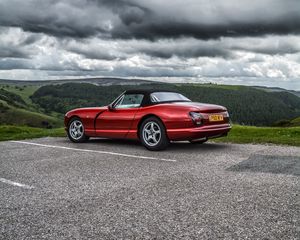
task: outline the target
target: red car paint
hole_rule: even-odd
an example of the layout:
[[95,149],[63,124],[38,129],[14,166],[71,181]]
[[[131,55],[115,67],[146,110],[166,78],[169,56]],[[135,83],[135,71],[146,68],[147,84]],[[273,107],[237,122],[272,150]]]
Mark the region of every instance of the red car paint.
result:
[[[149,116],[156,116],[162,121],[165,126],[168,138],[173,141],[184,140],[191,140],[195,139],[219,137],[227,134],[231,128],[229,121],[229,117],[226,108],[218,105],[206,104],[191,102],[174,102],[170,103],[163,103],[136,108],[120,109],[111,109],[107,106],[102,107],[84,108],[75,109],[68,112],[65,116],[64,122],[67,130],[69,121],[73,117],[79,117],[82,121],[87,136],[94,137],[117,138],[139,139],[138,132],[139,126],[143,120]],[[189,114],[191,112],[199,112],[203,117],[203,122],[201,126],[196,126]],[[224,115],[223,121],[215,122],[209,122],[209,114],[217,114],[215,113]]]

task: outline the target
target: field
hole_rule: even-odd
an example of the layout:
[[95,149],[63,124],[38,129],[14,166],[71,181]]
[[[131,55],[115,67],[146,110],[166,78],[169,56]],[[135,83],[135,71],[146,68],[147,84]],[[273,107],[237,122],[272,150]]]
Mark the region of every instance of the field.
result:
[[[266,144],[270,143],[275,144],[295,146],[300,146],[300,127],[281,128],[267,127],[256,127],[246,126],[234,125],[231,131],[228,136],[221,138],[212,140],[218,142],[241,143]],[[47,137],[59,137],[66,136],[64,128],[49,129],[26,127],[28,126],[14,126],[2,125],[0,128],[0,141],[11,140],[17,140],[34,138]]]
[[61,127],[63,122],[61,117],[57,114],[46,114],[38,105],[34,104],[30,98],[35,91],[40,87],[38,86],[32,86],[4,85],[0,86],[0,124],[5,124],[21,126],[37,127],[48,128],[54,128]]
[[21,86],[7,85],[3,85],[2,89],[13,93],[20,96],[24,100],[26,104],[31,105],[32,105],[32,100],[31,102],[30,96],[40,87],[38,86],[31,85],[27,86]]
[[[59,119],[53,116],[50,116],[43,113],[31,111],[23,108],[19,108],[12,106],[8,105],[0,100],[0,105],[2,102],[2,106],[6,107],[5,112],[3,112],[0,116],[0,123],[20,126],[27,125],[25,126],[38,127],[43,127],[47,128],[51,127],[58,127],[62,126],[62,119]],[[1,111],[1,106],[0,109]]]
[[267,143],[285,145],[300,146],[300,127],[291,127],[287,128],[273,127],[261,127],[245,126],[235,125],[227,137],[214,140],[221,142],[242,143],[246,143],[261,144]]
[[65,136],[65,132],[63,128],[48,129],[40,128],[36,128],[25,126],[18,126],[0,125],[0,141],[15,140],[27,139],[45,137],[60,137]]

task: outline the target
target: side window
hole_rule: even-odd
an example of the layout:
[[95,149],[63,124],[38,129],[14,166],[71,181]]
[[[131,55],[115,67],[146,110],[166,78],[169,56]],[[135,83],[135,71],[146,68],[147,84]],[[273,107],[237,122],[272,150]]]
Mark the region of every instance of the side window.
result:
[[144,96],[141,94],[126,94],[116,103],[115,107],[116,109],[129,108],[136,108],[140,107],[141,104]]

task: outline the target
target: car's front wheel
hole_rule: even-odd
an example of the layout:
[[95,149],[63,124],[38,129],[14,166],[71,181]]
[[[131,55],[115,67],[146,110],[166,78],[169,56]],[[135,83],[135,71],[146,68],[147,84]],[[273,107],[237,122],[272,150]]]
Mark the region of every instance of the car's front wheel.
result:
[[139,132],[140,139],[143,145],[149,150],[156,151],[165,149],[168,145],[169,144],[169,140],[166,134],[166,132],[165,128],[163,124],[158,118],[154,117],[150,117],[146,119],[145,119],[141,125]]
[[68,128],[67,133],[70,140],[77,143],[87,141],[89,137],[85,135],[84,130],[84,126],[81,120],[81,119],[76,117],[71,119],[68,125]]

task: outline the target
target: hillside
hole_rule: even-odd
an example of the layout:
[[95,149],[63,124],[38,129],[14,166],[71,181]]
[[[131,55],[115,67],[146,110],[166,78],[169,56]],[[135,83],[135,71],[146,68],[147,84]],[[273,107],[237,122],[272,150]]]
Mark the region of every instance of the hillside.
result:
[[257,86],[253,86],[254,88],[262,90],[269,92],[287,92],[292,94],[298,97],[300,97],[300,91],[290,90],[285,89],[276,87],[271,87]]
[[181,92],[188,96],[194,101],[213,103],[223,105],[227,107],[231,115],[231,118],[233,122],[245,125],[268,126],[280,119],[291,119],[300,116],[300,98],[286,92],[282,93],[272,92],[271,93],[244,86],[231,86],[197,85],[193,86],[185,85],[180,86],[180,92]]
[[58,120],[57,118],[40,113],[12,107],[3,104],[3,102],[0,102],[0,124],[21,125],[35,127],[52,128],[62,126],[62,121]]
[[299,127],[300,125],[300,117],[297,117],[297,118],[290,120],[281,120],[277,122],[274,123],[273,126],[282,127]]
[[[133,85],[114,84],[128,82],[126,79],[112,79],[110,78],[106,79],[87,79],[88,83],[81,79],[74,83],[70,80],[52,81],[41,81],[37,82],[27,81],[14,81],[0,80],[0,114],[0,124],[6,124],[23,125],[48,128],[62,126],[64,113],[71,109],[81,107],[107,105],[122,92],[128,89],[136,88],[148,88],[172,90],[181,92],[194,101],[219,104],[227,107],[230,113],[233,122],[244,125],[269,126],[298,126],[298,121],[294,119],[300,116],[300,98],[282,89],[270,89],[254,87],[224,85],[208,84],[168,84],[138,80],[132,83]],[[59,84],[51,84],[55,82],[59,82]]]
[[[29,89],[21,88],[23,89],[17,88],[7,87],[9,88],[2,87],[0,90],[0,124],[20,125],[24,125],[34,127],[38,127],[49,128],[62,126],[62,121],[53,116],[49,116],[39,111],[37,107],[33,105],[28,95],[32,93]],[[19,95],[14,92],[23,92]]]
[[[234,86],[207,84],[168,84],[154,83],[152,84],[143,84],[135,86],[134,88],[151,88],[173,90],[183,93],[193,101],[218,104],[226,106],[230,113],[232,121],[240,124],[262,126],[269,126],[278,121],[285,119],[292,119],[300,116],[300,98],[288,92],[268,92],[251,87],[241,86]],[[133,87],[124,85],[118,86],[96,86],[92,84],[82,83],[65,83],[67,84],[42,86],[31,97],[33,103],[44,109],[48,113],[55,112],[64,113],[71,109],[79,107],[107,105],[122,92]]]

